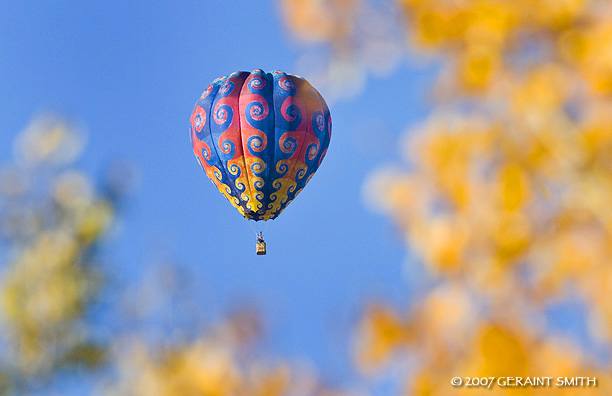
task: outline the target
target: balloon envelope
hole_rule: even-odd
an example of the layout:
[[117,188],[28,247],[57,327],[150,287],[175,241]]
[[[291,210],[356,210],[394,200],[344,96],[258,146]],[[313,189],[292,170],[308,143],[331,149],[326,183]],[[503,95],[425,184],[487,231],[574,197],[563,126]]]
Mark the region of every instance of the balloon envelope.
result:
[[276,218],[306,185],[320,165],[327,151],[331,136],[331,119],[328,107],[321,95],[303,78],[278,71],[267,73],[261,70],[256,70],[251,73],[242,71],[214,80],[199,98],[191,115],[190,126],[190,135],[195,156],[207,175],[219,190],[240,213],[249,220],[268,220]]

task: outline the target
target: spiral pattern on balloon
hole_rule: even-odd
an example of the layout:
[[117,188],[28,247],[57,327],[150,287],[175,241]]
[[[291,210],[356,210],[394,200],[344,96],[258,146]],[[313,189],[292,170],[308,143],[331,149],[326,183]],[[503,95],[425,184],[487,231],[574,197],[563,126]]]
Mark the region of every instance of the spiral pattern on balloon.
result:
[[221,171],[217,168],[215,167],[213,171],[215,178],[220,182],[222,182],[222,176]]
[[216,123],[220,125],[223,124],[233,117],[233,112],[232,107],[228,105],[221,102],[218,102],[215,107],[214,112],[214,116],[213,117]]
[[280,163],[277,163],[276,170],[279,175],[279,178],[282,178],[288,172],[289,168],[289,167],[286,163],[282,162],[278,162]]
[[266,100],[262,96],[258,95],[254,95],[254,100],[249,103],[246,107],[247,112],[253,120],[260,121],[264,119],[268,116],[269,112],[268,104]]
[[263,132],[259,131],[253,131],[254,134],[249,137],[247,141],[247,146],[250,152],[255,155],[261,152],[266,148],[267,144],[267,137]]
[[203,100],[204,99],[209,95],[212,90],[212,85],[208,85],[208,86],[204,92],[202,94],[199,99],[199,100]]
[[297,141],[295,138],[288,136],[288,133],[284,133],[281,137],[279,141],[279,145],[282,152],[289,154],[293,154],[297,146]]
[[195,117],[194,124],[195,127],[198,132],[201,132],[205,122],[204,122],[202,118],[203,118],[201,114],[197,114]]
[[239,177],[239,176],[241,173],[241,167],[235,164],[230,164],[228,167],[229,172],[233,175]]
[[279,87],[286,91],[292,92],[295,91],[295,86],[288,76],[283,76],[285,77],[280,78],[278,83]]
[[[251,165],[251,171],[255,174],[257,174],[263,172],[265,168],[265,164],[260,162],[256,162]],[[262,182],[258,180],[258,182],[259,182],[261,183]]]
[[219,93],[224,94],[228,94],[232,92],[234,87],[234,83],[232,81],[226,80],[222,85],[219,90]]
[[197,104],[192,113],[191,120],[191,124],[192,122],[193,126],[198,133],[201,132],[205,124],[206,120],[206,110],[199,106]]
[[263,89],[266,85],[266,83],[264,79],[258,76],[257,76],[250,80],[248,87],[249,87],[250,89],[259,90]]
[[299,179],[303,179],[307,172],[307,168],[300,168],[296,174],[296,179],[301,180]]
[[312,143],[308,146],[307,153],[307,159],[311,161],[315,159],[318,152],[319,147],[318,143]]
[[197,106],[193,113],[194,114],[193,121],[193,125],[198,132],[202,132],[202,128],[204,128],[204,124],[206,124],[206,110],[205,110],[199,106]]
[[208,161],[210,161],[211,157],[210,149],[209,145],[205,142],[202,142],[202,146],[201,153],[203,157],[204,158]]
[[223,141],[220,148],[223,153],[228,154],[232,152],[235,148],[234,142],[228,139],[224,140]]
[[292,105],[288,106],[285,113],[284,114],[285,118],[289,121],[295,121],[301,114],[299,107],[296,105]]
[[318,111],[314,114],[315,122],[316,123],[314,123],[320,131],[323,131],[326,123],[325,120],[323,113],[319,111]]
[[292,97],[288,97],[283,103],[281,109],[281,114],[286,121],[298,123],[301,122],[301,111],[298,105],[294,103]]

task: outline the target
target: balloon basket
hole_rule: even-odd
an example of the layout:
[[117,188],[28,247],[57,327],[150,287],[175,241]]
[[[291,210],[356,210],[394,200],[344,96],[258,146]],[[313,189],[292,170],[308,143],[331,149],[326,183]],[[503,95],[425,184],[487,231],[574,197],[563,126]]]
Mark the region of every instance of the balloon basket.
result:
[[266,243],[264,242],[257,242],[256,245],[256,251],[257,255],[266,255]]

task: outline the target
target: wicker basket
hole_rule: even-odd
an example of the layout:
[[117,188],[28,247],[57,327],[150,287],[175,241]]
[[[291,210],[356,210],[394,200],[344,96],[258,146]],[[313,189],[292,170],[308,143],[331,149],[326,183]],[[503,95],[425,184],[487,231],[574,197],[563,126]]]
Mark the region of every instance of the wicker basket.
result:
[[266,255],[266,243],[264,242],[257,242],[256,245],[256,251],[257,255]]

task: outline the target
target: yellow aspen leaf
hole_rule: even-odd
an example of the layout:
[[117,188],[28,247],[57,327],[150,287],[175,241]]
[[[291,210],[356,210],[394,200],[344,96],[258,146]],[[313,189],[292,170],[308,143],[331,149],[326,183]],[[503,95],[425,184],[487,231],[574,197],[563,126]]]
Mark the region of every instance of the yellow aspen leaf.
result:
[[481,336],[480,343],[480,349],[484,360],[483,375],[497,377],[507,375],[510,373],[515,376],[523,376],[528,373],[529,368],[527,351],[519,338],[513,334],[502,328],[497,326],[493,326],[484,329]]
[[480,90],[487,87],[490,82],[493,75],[500,65],[499,54],[497,51],[486,46],[478,46],[472,45],[462,55],[460,66],[460,78],[465,87],[470,90]]
[[531,232],[529,219],[523,212],[501,212],[497,221],[496,227],[493,231],[493,235],[497,248],[497,255],[503,262],[514,258],[525,251],[531,241]]
[[357,358],[358,362],[363,369],[368,370],[369,368],[379,366],[389,359],[391,353],[405,342],[408,335],[402,323],[395,312],[384,306],[374,306],[369,309],[367,314],[360,325],[360,347],[358,351]]
[[500,178],[503,209],[510,211],[515,211],[523,207],[530,194],[527,177],[522,167],[517,164],[509,164],[500,170]]

